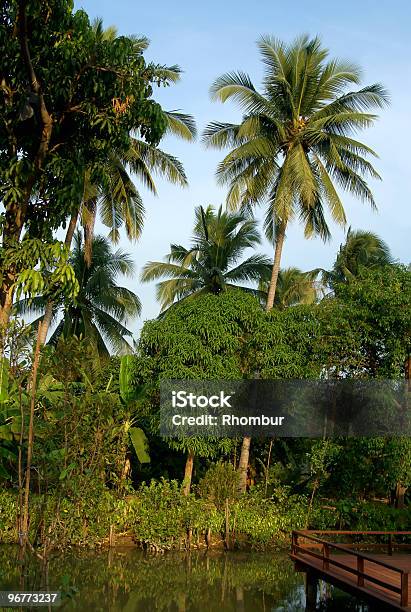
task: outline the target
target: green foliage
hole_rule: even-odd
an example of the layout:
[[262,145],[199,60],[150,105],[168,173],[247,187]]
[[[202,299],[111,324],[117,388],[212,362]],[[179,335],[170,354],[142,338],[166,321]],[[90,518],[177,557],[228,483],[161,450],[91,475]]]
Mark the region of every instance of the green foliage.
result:
[[380,178],[367,158],[376,154],[368,147],[350,137],[354,132],[371,126],[376,118],[370,111],[384,106],[388,99],[386,90],[379,84],[364,87],[356,91],[349,88],[360,83],[360,70],[353,64],[328,58],[328,50],[323,47],[319,38],[310,39],[306,36],[301,36],[288,45],[270,35],[259,39],[258,45],[265,71],[262,92],[257,91],[249,76],[241,71],[226,74],[217,79],[210,89],[214,99],[222,101],[232,100],[237,103],[244,114],[240,124],[212,123],[205,129],[204,140],[209,146],[232,149],[218,166],[217,175],[220,182],[229,185],[227,201],[231,207],[252,206],[263,201],[268,202],[265,225],[268,238],[272,241],[279,226],[284,230],[288,222],[299,216],[303,224],[306,236],[319,235],[325,239],[330,235],[323,210],[327,206],[334,221],[344,226],[346,219],[343,205],[335,188],[335,184],[375,206],[374,199],[364,177]]
[[9,369],[10,365],[8,359],[2,356],[0,358],[0,404],[7,400],[9,395]]
[[141,464],[150,463],[150,456],[148,452],[148,441],[144,431],[140,428],[135,427],[131,427],[129,430],[130,439],[139,461]]
[[[151,142],[157,142],[167,126],[160,107],[150,99],[152,88],[150,81],[156,78],[152,67],[146,66],[140,49],[136,47],[132,38],[121,37],[111,40],[98,39],[84,11],[72,12],[72,3],[68,0],[54,0],[46,5],[27,2],[26,12],[31,24],[28,37],[29,52],[48,105],[48,109],[55,119],[50,142],[50,153],[45,162],[42,175],[37,177],[36,189],[52,218],[48,219],[48,226],[61,221],[62,208],[77,200],[82,186],[82,172],[86,164],[104,158],[113,144],[126,150],[130,142],[129,130],[140,128],[143,135]],[[36,130],[30,129],[38,119],[38,96],[28,91],[29,79],[16,30],[18,3],[13,1],[2,6],[1,13],[0,43],[5,52],[2,59],[3,73],[1,109],[4,122],[0,132],[0,150],[9,150],[14,137],[17,141],[17,149],[24,155],[3,157],[2,176],[2,199],[7,206],[22,199],[27,180],[33,170],[33,152],[37,151],[39,136]],[[29,212],[32,223],[41,222],[33,206]],[[123,104],[122,112],[116,112],[115,100]],[[65,76],[56,80],[56,74]]]
[[411,270],[396,264],[377,269],[363,269],[358,276],[349,282],[336,285],[336,298],[323,300],[318,310],[323,331],[318,346],[319,358],[323,358],[328,370],[337,376],[376,377],[397,379],[404,377],[404,362],[411,350]]
[[[31,513],[30,532],[31,542],[40,543],[46,538],[50,542],[50,534],[55,548],[61,548],[69,546],[76,546],[93,547],[103,542],[108,536],[110,525],[115,524],[116,518],[115,512],[118,508],[118,501],[114,495],[107,490],[92,487],[87,491],[87,495],[61,497],[55,493],[47,496],[40,496],[33,494],[31,498]],[[15,493],[11,491],[0,491],[0,541],[4,544],[17,542],[17,527],[18,499]]]
[[[275,307],[284,308],[301,304],[312,304],[317,300],[318,292],[314,279],[317,271],[309,272],[304,272],[296,267],[287,267],[279,270],[274,301]],[[262,277],[259,283],[259,290],[261,297],[261,302],[265,305],[269,289],[271,277],[271,269],[268,267],[266,272]]]
[[289,495],[286,489],[280,487],[271,498],[266,498],[260,490],[252,491],[248,496],[243,496],[235,503],[230,515],[233,527],[241,534],[246,537],[246,542],[255,547],[265,547],[270,545],[283,546],[288,544],[290,530],[304,527],[307,513],[307,500],[305,496]]
[[38,239],[27,238],[17,245],[15,250],[8,249],[6,257],[2,261],[2,265],[6,268],[14,266],[23,271],[17,277],[15,287],[17,300],[23,294],[27,295],[29,304],[34,296],[42,294],[49,299],[75,299],[79,290],[79,284],[69,258],[69,253],[67,248],[62,242],[56,241],[45,243]]
[[214,504],[219,511],[223,510],[228,499],[230,505],[238,496],[238,474],[233,465],[230,463],[220,461],[209,467],[205,475],[200,481],[198,485],[198,491],[200,496]]
[[217,513],[215,509],[192,495],[182,496],[180,485],[177,481],[168,481],[163,478],[160,482],[152,481],[149,485],[143,484],[137,493],[135,522],[132,529],[136,540],[145,546],[160,549],[180,548],[187,535],[187,530],[203,530],[207,528],[221,529],[223,517]]
[[329,477],[331,468],[337,461],[342,450],[342,446],[330,440],[320,440],[313,443],[311,447],[309,456],[310,464],[310,471],[315,480],[318,484]]
[[136,316],[140,312],[141,306],[138,296],[127,288],[119,285],[117,279],[119,275],[132,276],[134,269],[133,262],[128,254],[119,249],[113,252],[107,239],[100,236],[94,237],[92,241],[92,258],[89,266],[85,260],[85,244],[79,231],[74,237],[74,247],[68,261],[70,272],[74,277],[74,281],[77,291],[75,299],[69,300],[64,296],[51,295],[46,291],[42,292],[42,285],[38,286],[36,290],[39,295],[34,298],[20,300],[15,307],[19,314],[36,314],[42,316],[49,299],[53,299],[53,320],[63,315],[49,341],[52,344],[56,344],[61,336],[68,337],[73,336],[82,337],[93,346],[100,357],[108,358],[111,346],[118,352],[132,350],[126,338],[132,334],[125,324],[128,319]]
[[337,500],[333,519],[337,518],[337,525],[338,529],[362,530],[389,531],[407,531],[410,523],[411,513],[409,508],[399,510],[382,503],[373,503],[369,501],[350,498]]
[[343,444],[344,454],[334,467],[331,473],[331,477],[326,490],[331,491],[337,489],[342,496],[351,496],[356,495],[361,498],[374,496],[381,497],[389,496],[390,492],[395,489],[398,482],[405,487],[411,486],[411,439],[407,437],[398,437],[396,438],[353,438],[345,440]]
[[263,315],[262,309],[255,298],[238,290],[217,295],[208,294],[194,301],[185,301],[171,308],[164,317],[146,323],[143,327],[135,361],[135,385],[147,380],[170,379],[196,379],[201,380],[240,379],[251,374],[253,355],[247,344]]
[[333,290],[337,289],[339,283],[349,282],[360,274],[362,269],[375,269],[382,268],[394,262],[388,246],[381,238],[374,233],[360,230],[353,231],[349,227],[345,243],[341,245],[334,264],[331,271],[324,271],[323,276],[323,281]]
[[[160,319],[147,322],[142,330],[135,362],[135,388],[154,381],[155,386],[141,404],[151,422],[150,429],[158,432],[159,394],[158,384],[161,379],[234,380],[253,375],[254,369],[253,351],[247,343],[252,336],[263,312],[258,302],[254,297],[239,290],[235,290],[218,295],[206,294],[193,301],[188,300],[174,306]],[[202,457],[217,457],[221,452],[226,453],[233,445],[233,440],[206,438],[190,438],[170,439],[168,442],[171,447],[180,450],[191,450]]]
[[131,384],[132,378],[132,359],[133,359],[131,355],[125,355],[120,359],[119,382],[119,390],[122,401],[127,405],[130,401],[131,402],[134,396],[133,389]]
[[273,309],[264,315],[262,322],[255,331],[252,337],[252,345],[255,351],[255,359],[254,366],[260,373],[260,378],[271,379],[290,379],[319,378],[322,366],[322,355],[314,355],[313,350],[317,341],[321,336],[321,330],[318,319],[316,306],[302,305],[280,311],[282,310]]

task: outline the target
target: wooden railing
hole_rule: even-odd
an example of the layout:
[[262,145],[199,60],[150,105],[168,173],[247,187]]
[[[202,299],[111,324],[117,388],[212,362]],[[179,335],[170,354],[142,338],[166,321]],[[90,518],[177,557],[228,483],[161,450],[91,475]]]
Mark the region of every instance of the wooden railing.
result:
[[[398,532],[394,531],[321,531],[299,530],[292,532],[292,556],[296,559],[309,556],[321,562],[323,571],[327,571],[333,566],[351,574],[356,577],[356,583],[358,587],[364,587],[365,580],[388,590],[399,596],[401,606],[408,606],[409,574],[407,570],[398,567],[393,564],[355,550],[351,546],[335,543],[316,536],[318,535],[337,536],[335,535],[388,536],[388,550],[392,549],[392,536],[411,536],[411,531]],[[379,567],[388,569],[399,574],[399,587],[378,578],[365,571],[364,566],[365,561]],[[331,551],[352,556],[357,560],[353,567],[330,555]],[[301,545],[299,538],[310,541],[308,545]],[[314,547],[320,549],[321,553],[310,550]]]

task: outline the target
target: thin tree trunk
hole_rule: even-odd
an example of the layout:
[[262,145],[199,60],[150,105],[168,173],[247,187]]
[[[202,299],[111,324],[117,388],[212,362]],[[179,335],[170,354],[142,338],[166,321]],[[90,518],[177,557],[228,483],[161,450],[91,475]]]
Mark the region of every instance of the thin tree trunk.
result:
[[23,550],[29,541],[28,538],[29,512],[29,500],[31,469],[31,462],[33,450],[34,436],[34,421],[35,401],[37,382],[37,376],[40,357],[40,341],[41,327],[42,323],[40,321],[32,369],[30,393],[31,391],[30,414],[28,436],[27,459],[26,464],[25,485],[23,505],[22,528],[22,544]]
[[399,509],[403,509],[405,506],[405,494],[407,490],[407,487],[403,486],[399,481],[396,485],[395,496],[395,507]]
[[[43,317],[40,332],[40,344],[44,345],[46,341],[48,331],[50,327],[52,319],[53,313],[53,303],[50,299],[46,305],[45,313]],[[78,215],[78,211],[72,214],[69,224],[67,228],[65,240],[65,246],[70,249],[75,230],[77,223]]]
[[267,495],[268,483],[269,472],[271,457],[273,443],[273,439],[270,440],[269,450],[266,467],[265,470],[265,496]]
[[247,481],[247,472],[250,452],[251,436],[245,436],[242,441],[241,452],[238,467],[238,493],[245,493],[246,489]]
[[286,225],[287,224],[283,223],[278,230],[275,245],[275,249],[272,273],[268,295],[267,297],[266,310],[267,312],[273,308],[277,284],[278,277],[280,268],[282,251],[285,237]]
[[188,453],[185,467],[185,471],[183,483],[183,493],[186,497],[190,493],[192,477],[193,469],[194,455],[193,451],[190,450]]
[[84,237],[84,259],[87,266],[89,268],[91,264],[92,256],[92,246],[94,234],[94,229],[96,217],[97,207],[97,202],[96,198],[92,198],[83,205],[83,209]]

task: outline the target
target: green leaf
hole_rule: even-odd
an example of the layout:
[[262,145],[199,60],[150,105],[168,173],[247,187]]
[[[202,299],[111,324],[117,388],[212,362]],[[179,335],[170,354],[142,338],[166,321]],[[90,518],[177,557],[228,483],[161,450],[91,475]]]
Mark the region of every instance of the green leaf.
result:
[[132,384],[132,361],[133,357],[130,355],[126,355],[121,358],[120,366],[119,381],[120,395],[125,404],[128,404],[132,399],[133,393]]
[[76,466],[76,464],[75,463],[71,463],[64,469],[63,469],[59,476],[59,479],[60,481],[65,479],[69,474]]
[[11,441],[13,440],[13,436],[10,430],[10,426],[8,425],[1,425],[0,428],[0,440],[4,440]]
[[146,436],[144,432],[141,428],[131,427],[129,431],[130,437],[132,443],[138,459],[141,464],[150,463],[151,459],[148,453],[148,441]]
[[7,479],[10,478],[10,474],[0,463],[0,477]]
[[7,400],[9,395],[8,392],[9,368],[9,364],[8,360],[4,357],[0,357],[0,402],[3,402]]

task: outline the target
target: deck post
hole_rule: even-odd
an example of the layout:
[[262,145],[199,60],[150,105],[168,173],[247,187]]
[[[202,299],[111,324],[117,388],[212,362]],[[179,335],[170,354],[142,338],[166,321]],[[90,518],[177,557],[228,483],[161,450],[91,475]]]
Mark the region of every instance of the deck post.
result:
[[317,601],[318,583],[318,578],[316,574],[311,571],[306,571],[306,612],[312,612],[316,610]]
[[388,543],[388,555],[392,556],[393,552],[393,538],[391,533],[389,534]]
[[[357,556],[357,571],[360,572],[364,573],[364,560],[361,556]],[[364,576],[358,574],[357,578],[357,582],[358,586],[364,586]]]
[[404,570],[401,574],[401,606],[406,607],[404,606],[408,606],[408,572]]
[[296,546],[298,546],[298,535],[294,530],[292,533],[292,553],[295,554],[297,553]]

